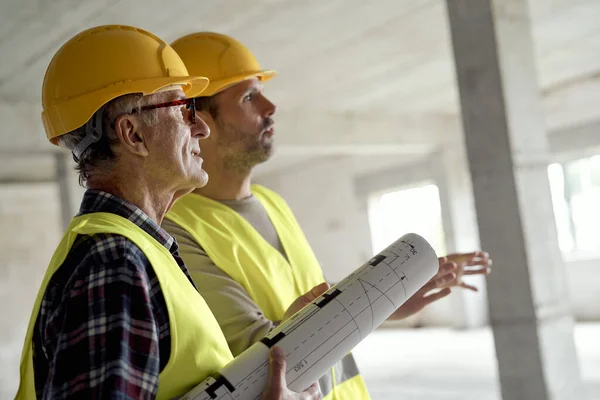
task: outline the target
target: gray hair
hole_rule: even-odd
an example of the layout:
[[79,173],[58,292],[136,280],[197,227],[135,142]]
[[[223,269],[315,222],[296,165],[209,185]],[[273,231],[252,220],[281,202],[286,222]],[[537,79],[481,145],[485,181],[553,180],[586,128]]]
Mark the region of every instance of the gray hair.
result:
[[[79,174],[79,184],[85,187],[85,183],[92,172],[101,168],[107,168],[107,161],[115,160],[115,154],[112,149],[118,142],[115,130],[114,122],[117,117],[124,114],[130,114],[135,110],[137,110],[148,102],[148,98],[144,98],[143,94],[128,94],[114,99],[107,103],[106,106],[97,111],[90,119],[98,118],[97,113],[102,113],[102,135],[99,140],[93,143],[78,156],[80,157],[74,157],[77,164],[75,168]],[[58,137],[58,145],[72,151],[81,142],[88,133],[86,129],[87,124],[77,129]],[[158,116],[154,109],[150,111],[139,113],[139,117],[146,126],[154,126],[158,121]]]

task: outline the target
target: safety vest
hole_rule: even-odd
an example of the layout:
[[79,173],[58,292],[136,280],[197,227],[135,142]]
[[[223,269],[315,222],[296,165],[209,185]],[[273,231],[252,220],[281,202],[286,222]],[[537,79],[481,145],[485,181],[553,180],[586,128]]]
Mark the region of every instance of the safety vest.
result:
[[43,280],[35,302],[27,331],[21,359],[20,372],[21,380],[16,399],[36,399],[32,352],[32,337],[41,302],[50,279],[65,260],[77,236],[104,233],[123,235],[137,245],[147,257],[155,272],[168,310],[171,340],[171,350],[168,362],[159,376],[158,399],[169,399],[185,394],[211,374],[215,373],[233,359],[225,338],[211,310],[176,262],[171,253],[151,236],[129,220],[112,213],[93,213],[73,218],[52,258]]
[[[259,306],[266,317],[273,321],[280,321],[287,309],[295,299],[304,294],[324,280],[321,268],[306,238],[289,207],[281,197],[272,191],[258,185],[252,185],[252,193],[263,205],[278,235],[287,258],[271,245],[240,215],[228,206],[194,193],[189,194],[178,200],[165,218],[170,219],[190,233],[215,264],[232,278],[242,285],[254,302]],[[328,382],[319,381],[326,400],[361,400],[370,398],[352,357],[350,354],[332,369]],[[192,272],[192,279],[202,279],[201,275],[197,276]]]

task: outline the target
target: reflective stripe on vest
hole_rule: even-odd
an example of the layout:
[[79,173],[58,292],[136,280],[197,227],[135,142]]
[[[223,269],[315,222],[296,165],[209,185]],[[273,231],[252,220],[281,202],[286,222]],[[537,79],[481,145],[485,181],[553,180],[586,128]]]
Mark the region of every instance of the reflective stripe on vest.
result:
[[[292,212],[282,198],[275,193],[261,186],[253,185],[252,192],[264,207],[278,235],[287,258],[271,245],[256,231],[252,225],[230,207],[202,196],[192,193],[178,200],[165,218],[170,219],[189,233],[218,267],[243,286],[253,301],[259,306],[266,317],[272,321],[280,321],[288,307],[296,298],[305,293],[324,280],[321,268],[314,254]],[[366,388],[350,354],[319,381],[325,398],[329,400],[348,399],[359,400],[369,398]],[[348,373],[343,369],[346,363],[350,368]],[[201,279],[193,274],[192,279]]]
[[130,221],[117,215],[108,213],[94,213],[73,218],[52,259],[43,280],[34,305],[27,332],[21,359],[21,380],[16,399],[35,399],[35,386],[32,355],[32,342],[33,332],[43,295],[52,276],[64,262],[75,240],[78,235],[92,235],[100,233],[118,234],[128,238],[144,252],[155,272],[168,309],[171,340],[171,349],[169,361],[159,376],[158,399],[168,399],[185,394],[209,375],[216,372],[233,359],[225,339],[219,326],[208,306],[185,275],[168,250],[148,234]]

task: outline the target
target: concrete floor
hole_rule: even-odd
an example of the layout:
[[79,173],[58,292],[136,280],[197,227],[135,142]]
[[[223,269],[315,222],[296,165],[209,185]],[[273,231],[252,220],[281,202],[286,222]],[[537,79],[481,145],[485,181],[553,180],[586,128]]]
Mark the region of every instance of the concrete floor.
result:
[[[458,331],[447,329],[382,329],[375,332],[357,346],[354,353],[373,400],[501,400],[498,386],[492,333],[488,328],[468,331]],[[600,400],[600,324],[577,324],[575,331],[576,342],[580,358],[581,370],[588,394],[588,400]],[[0,399],[9,399],[14,396],[3,391]]]
[[[500,396],[492,334],[489,328],[469,331],[458,331],[446,329],[428,329],[410,330],[382,329],[375,332],[357,346],[354,352],[359,366],[366,381],[373,400],[501,400]],[[581,371],[589,400],[600,400],[600,324],[577,324],[575,331],[576,342],[579,354]]]

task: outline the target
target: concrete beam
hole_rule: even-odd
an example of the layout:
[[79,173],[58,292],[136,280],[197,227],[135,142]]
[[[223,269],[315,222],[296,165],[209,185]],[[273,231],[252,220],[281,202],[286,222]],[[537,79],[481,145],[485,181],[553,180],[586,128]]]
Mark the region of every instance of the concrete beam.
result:
[[[350,155],[373,154],[427,154],[440,146],[462,139],[459,116],[428,113],[418,114],[414,113],[375,115],[371,113],[339,112],[328,110],[290,110],[282,109],[276,115],[276,140],[278,152],[288,155]],[[543,90],[543,107],[552,153],[561,152],[566,149],[600,148],[600,135],[595,134],[600,123],[600,79],[597,75],[588,75]],[[48,145],[41,121],[41,105],[23,101],[12,103],[0,99],[0,154],[12,154],[55,151],[54,147]]]
[[49,146],[45,136],[41,118],[41,105],[29,103],[24,101],[12,103],[0,100],[0,128],[0,151],[7,153],[18,153],[24,151],[48,151]]
[[0,164],[0,184],[31,182],[29,183],[49,182],[53,182],[57,179],[56,170],[56,163],[55,154],[50,152],[43,153],[41,152],[30,154],[23,152],[17,154],[5,152],[0,152],[0,158],[2,161]]
[[[276,114],[277,143],[281,151],[287,154],[370,154],[377,153],[400,154],[422,154],[430,151],[433,146],[457,139],[460,132],[459,117],[426,114],[420,115],[378,115],[307,110],[281,111]],[[0,127],[0,152],[12,153],[38,151],[51,151],[55,148],[49,145],[45,137],[42,123],[40,106],[21,102],[13,104],[0,101],[0,120],[4,122]]]
[[595,121],[600,119],[600,109],[597,104],[600,104],[600,71],[596,73],[584,76],[577,77],[553,86],[546,88],[542,91],[542,103],[545,119],[545,125],[548,131],[552,132],[574,126],[578,126],[591,121]]
[[382,115],[351,113],[340,113],[329,111],[300,110],[289,111],[285,110],[275,115],[278,143],[283,147],[329,147],[342,149],[356,146],[360,154],[365,152],[362,148],[379,148],[383,150],[390,146],[401,150],[404,146],[418,150],[458,139],[460,132],[460,122],[459,117],[427,114],[420,115],[416,114]]
[[557,129],[551,132],[549,136],[549,144],[553,159],[558,160],[576,157],[584,157],[588,155],[595,155],[600,153],[600,117],[598,119],[586,122],[573,126],[567,128]]

